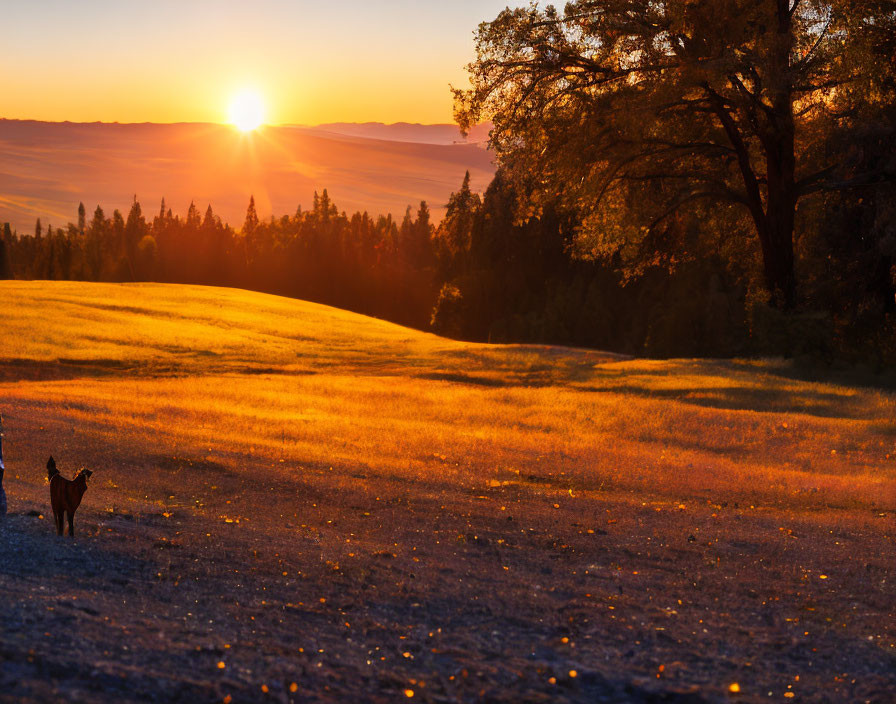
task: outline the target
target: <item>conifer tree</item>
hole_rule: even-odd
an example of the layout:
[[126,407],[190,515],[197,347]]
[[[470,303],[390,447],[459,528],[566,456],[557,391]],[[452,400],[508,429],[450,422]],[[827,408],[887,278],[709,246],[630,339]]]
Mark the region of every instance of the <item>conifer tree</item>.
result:
[[399,228],[399,246],[405,254],[409,255],[413,247],[414,229],[414,222],[412,216],[412,207],[408,205]]
[[102,230],[106,221],[103,209],[100,205],[97,205],[91,222],[90,228],[93,233],[99,234]]
[[188,228],[196,230],[198,229],[201,223],[199,212],[194,201],[191,201],[186,218],[186,224]]
[[[10,268],[8,259],[7,240],[5,234],[0,239],[0,279],[6,279],[10,278]],[[5,231],[8,227],[8,223],[4,227]]]
[[446,215],[438,230],[439,248],[443,266],[449,273],[453,273],[463,265],[470,248],[473,228],[476,216],[481,205],[481,200],[479,195],[472,192],[470,184],[470,174],[467,170],[460,191],[451,194],[447,207]]
[[243,233],[248,236],[253,234],[259,225],[259,219],[257,213],[254,199],[254,195],[251,195],[243,227]]
[[426,201],[421,201],[414,226],[413,254],[415,263],[421,267],[426,267],[432,265],[432,244],[433,226],[431,220],[431,213]]

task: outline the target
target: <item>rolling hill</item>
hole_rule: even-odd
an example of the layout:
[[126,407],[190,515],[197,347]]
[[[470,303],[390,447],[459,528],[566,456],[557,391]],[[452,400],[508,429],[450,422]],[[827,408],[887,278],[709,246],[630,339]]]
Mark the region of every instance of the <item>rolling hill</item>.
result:
[[[174,285],[1,281],[0,394],[10,515],[0,528],[0,691],[18,701],[95,700],[115,694],[119,701],[343,701],[361,696],[370,701],[723,701],[737,682],[742,701],[768,701],[767,693],[881,702],[895,686],[896,624],[884,618],[896,595],[888,575],[896,510],[896,397],[883,391],[801,380],[781,361],[640,360],[573,348],[469,345],[323,306],[245,291]],[[44,464],[51,453],[67,476],[82,464],[96,471],[76,519],[77,539],[57,538],[49,525]]]
[[443,124],[428,125],[413,123],[403,123],[387,124],[372,122],[368,123],[329,123],[318,125],[313,130],[374,139],[429,144],[449,145],[456,144],[471,144],[486,145],[491,127],[491,123],[484,123],[475,127],[465,136],[461,134],[457,125]]
[[[22,233],[31,233],[36,218],[58,227],[76,219],[78,203],[83,201],[90,215],[99,203],[109,215],[116,207],[125,213],[136,194],[147,213],[155,213],[162,197],[176,213],[184,214],[192,200],[203,210],[209,203],[223,219],[238,228],[242,223],[250,195],[254,195],[261,216],[292,214],[298,205],[310,208],[314,191],[327,188],[340,209],[401,216],[408,205],[415,207],[424,199],[440,219],[450,193],[458,188],[466,170],[470,170],[474,188],[483,190],[494,172],[490,153],[476,144],[451,144],[440,135],[432,144],[391,139],[403,126],[361,126],[357,136],[339,133],[349,130],[347,125],[319,128],[267,127],[247,137],[229,126],[206,124],[167,124],[49,123],[0,119],[0,222],[9,222]],[[433,130],[420,125],[414,134],[427,134]],[[442,136],[446,126],[433,127]]]

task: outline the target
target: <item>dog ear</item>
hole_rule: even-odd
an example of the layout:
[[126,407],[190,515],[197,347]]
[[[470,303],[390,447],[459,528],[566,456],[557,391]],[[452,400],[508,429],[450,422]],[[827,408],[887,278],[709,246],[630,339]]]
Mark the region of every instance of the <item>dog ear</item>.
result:
[[55,468],[56,464],[54,459],[51,455],[47,463],[47,469],[50,470]]
[[93,472],[92,471],[88,469],[84,469],[83,472],[88,479],[92,476]]

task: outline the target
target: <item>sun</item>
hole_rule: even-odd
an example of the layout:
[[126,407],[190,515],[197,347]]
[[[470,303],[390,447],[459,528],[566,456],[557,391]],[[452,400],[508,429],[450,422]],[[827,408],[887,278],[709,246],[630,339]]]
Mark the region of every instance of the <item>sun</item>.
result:
[[230,103],[228,115],[230,123],[243,132],[250,132],[261,126],[265,118],[264,102],[258,93],[250,90],[246,90],[239,93],[233,97]]

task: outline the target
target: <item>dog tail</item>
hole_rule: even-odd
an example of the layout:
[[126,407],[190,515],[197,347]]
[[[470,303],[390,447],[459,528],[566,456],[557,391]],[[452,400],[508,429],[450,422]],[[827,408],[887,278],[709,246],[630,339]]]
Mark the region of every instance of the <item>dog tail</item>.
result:
[[47,463],[48,477],[48,481],[52,479],[55,476],[59,474],[55,461],[51,455]]

